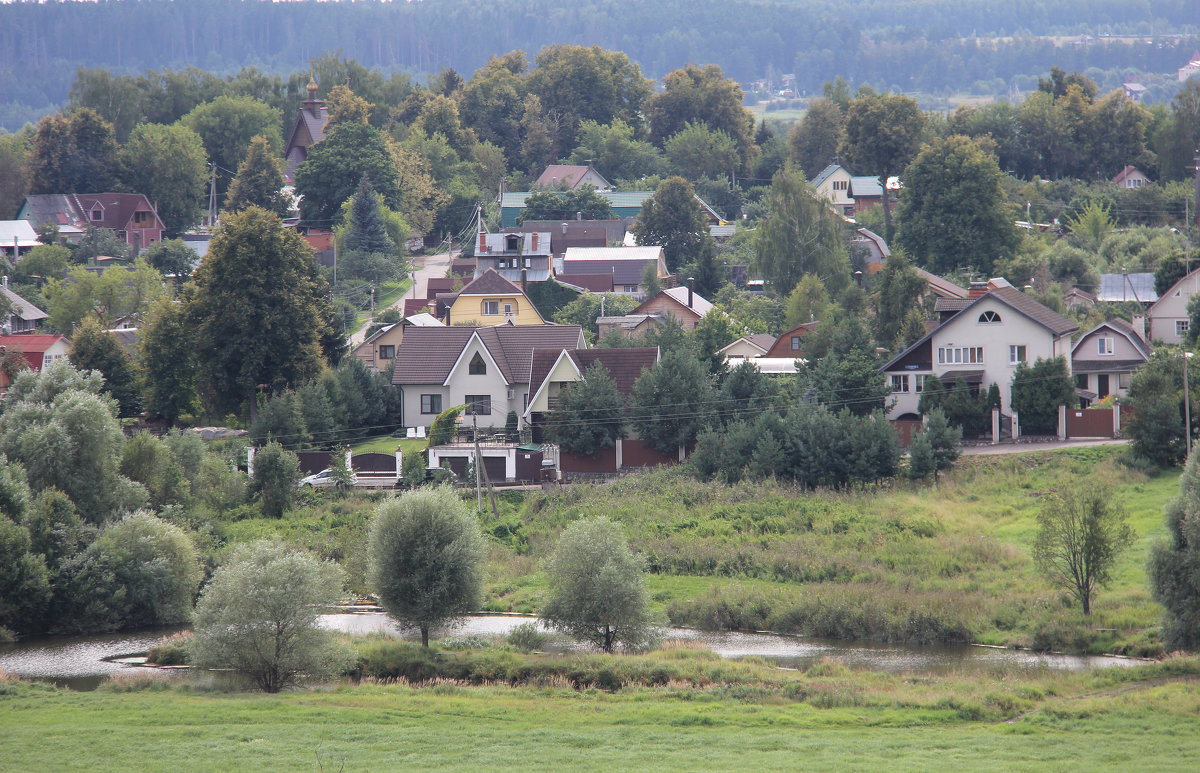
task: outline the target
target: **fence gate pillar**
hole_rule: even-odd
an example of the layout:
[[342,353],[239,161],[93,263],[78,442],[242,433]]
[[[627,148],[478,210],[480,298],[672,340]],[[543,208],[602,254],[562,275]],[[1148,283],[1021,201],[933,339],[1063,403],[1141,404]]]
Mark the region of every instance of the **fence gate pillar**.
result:
[[1020,428],[1019,413],[1013,412],[1011,419],[1011,437],[1015,442],[1020,436]]
[[1000,410],[997,408],[993,408],[991,413],[992,437],[992,444],[994,445],[1000,443]]
[[623,468],[623,438],[618,437],[615,442],[615,467],[618,471]]
[[1118,437],[1121,433],[1121,425],[1120,404],[1119,399],[1114,401],[1113,408],[1113,418],[1112,422],[1113,428],[1112,437]]
[[249,478],[253,479],[254,475],[254,464],[255,448],[252,446],[247,446],[245,449],[247,453],[247,473]]
[[1064,442],[1067,438],[1067,409],[1064,403],[1058,407],[1058,439]]
[[403,456],[402,448],[398,446],[395,452],[395,470],[397,478],[401,477]]

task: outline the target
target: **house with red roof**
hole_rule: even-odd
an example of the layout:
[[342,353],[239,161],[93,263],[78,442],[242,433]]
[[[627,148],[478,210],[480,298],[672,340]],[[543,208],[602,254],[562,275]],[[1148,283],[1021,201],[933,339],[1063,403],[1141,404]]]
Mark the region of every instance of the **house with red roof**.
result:
[[117,237],[136,249],[141,250],[162,239],[165,228],[154,207],[144,194],[136,193],[104,193],[86,194],[65,193],[61,194],[35,194],[27,197],[18,214],[18,219],[27,220],[36,228],[51,225],[59,228],[61,234],[74,234],[78,239],[90,228],[102,228],[112,230]]
[[[0,360],[12,352],[17,352],[24,358],[30,369],[37,372],[57,361],[68,357],[69,345],[66,339],[60,335],[32,334],[20,334],[18,335],[0,335]],[[0,368],[0,392],[7,390],[10,379]]]

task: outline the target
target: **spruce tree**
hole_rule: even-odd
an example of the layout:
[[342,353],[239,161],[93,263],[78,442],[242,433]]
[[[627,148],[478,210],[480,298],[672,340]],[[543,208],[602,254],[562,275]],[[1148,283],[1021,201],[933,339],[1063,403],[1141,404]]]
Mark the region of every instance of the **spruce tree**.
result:
[[394,251],[395,246],[387,233],[386,226],[379,210],[378,198],[368,176],[364,174],[360,180],[351,209],[349,227],[345,242],[346,250],[364,253],[376,253],[389,254]]

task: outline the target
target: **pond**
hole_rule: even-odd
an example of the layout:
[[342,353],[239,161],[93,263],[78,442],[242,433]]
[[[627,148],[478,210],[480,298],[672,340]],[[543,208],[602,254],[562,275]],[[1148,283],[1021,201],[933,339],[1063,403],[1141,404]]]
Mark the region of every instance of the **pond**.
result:
[[[665,627],[662,639],[694,642],[726,658],[764,657],[784,667],[801,668],[823,658],[832,658],[849,666],[893,672],[985,672],[998,667],[1018,667],[1076,670],[1137,665],[1147,661],[1109,656],[1052,655],[998,648],[962,645],[944,646],[886,644],[840,641],[767,633],[715,632]],[[34,639],[0,646],[0,669],[21,676],[44,679],[78,690],[94,689],[103,679],[112,674],[159,670],[105,660],[143,651],[179,629],[173,628],[99,635]],[[402,631],[381,612],[322,615],[323,626],[355,635],[383,631],[418,639],[416,631]],[[477,615],[464,618],[447,636],[502,636],[514,627],[533,618],[516,615]],[[576,645],[562,645],[561,649],[573,649]]]

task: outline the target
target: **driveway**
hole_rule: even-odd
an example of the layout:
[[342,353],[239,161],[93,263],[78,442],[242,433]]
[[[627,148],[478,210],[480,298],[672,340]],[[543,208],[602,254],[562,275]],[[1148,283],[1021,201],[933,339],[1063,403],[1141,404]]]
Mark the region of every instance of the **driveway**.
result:
[[[387,308],[402,308],[405,299],[427,297],[427,286],[430,278],[444,277],[449,269],[454,252],[448,251],[430,255],[413,258],[413,264],[416,269],[413,274],[414,280],[413,284],[409,291],[402,296]],[[364,340],[366,331],[371,323],[369,319],[365,325],[350,336],[350,348],[356,346]],[[381,312],[385,309],[378,309],[377,313]]]
[[1130,443],[1129,439],[1081,439],[1076,440],[1024,443],[1003,443],[996,445],[990,445],[965,447],[961,450],[963,455],[991,455],[1056,450],[1072,448],[1099,446],[1124,445]]

